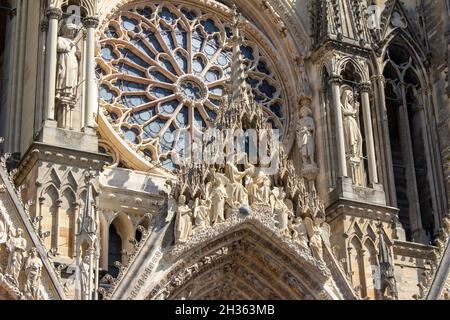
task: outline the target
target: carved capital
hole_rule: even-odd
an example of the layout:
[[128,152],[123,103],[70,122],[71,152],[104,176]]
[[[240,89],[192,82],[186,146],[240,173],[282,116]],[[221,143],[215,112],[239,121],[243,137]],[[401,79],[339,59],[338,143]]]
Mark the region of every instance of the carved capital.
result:
[[53,7],[49,7],[46,12],[46,13],[48,20],[54,19],[58,20],[62,17],[63,13],[61,9],[59,8]]
[[369,82],[364,82],[360,84],[358,85],[360,86],[358,86],[361,93],[364,92],[370,92],[371,88],[371,83]]
[[92,16],[88,16],[83,19],[83,25],[86,29],[90,28],[94,28],[94,29],[98,27],[99,23],[99,18],[97,17]]
[[340,85],[341,84],[343,80],[341,76],[335,75],[334,75],[330,77],[329,81],[330,85],[336,84]]

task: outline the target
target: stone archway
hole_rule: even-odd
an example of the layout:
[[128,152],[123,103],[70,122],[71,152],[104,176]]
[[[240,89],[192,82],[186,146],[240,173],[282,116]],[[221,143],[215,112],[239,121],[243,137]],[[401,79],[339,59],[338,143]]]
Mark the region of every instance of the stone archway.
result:
[[164,254],[161,266],[166,264],[172,266],[151,283],[146,299],[205,300],[210,299],[233,300],[243,299],[258,300],[268,300],[339,299],[343,298],[333,281],[330,272],[323,262],[316,261],[310,254],[308,249],[301,247],[293,248],[280,241],[275,235],[267,230],[261,229],[250,223],[245,223],[209,242],[205,242],[190,249],[180,255],[174,254],[175,249]]

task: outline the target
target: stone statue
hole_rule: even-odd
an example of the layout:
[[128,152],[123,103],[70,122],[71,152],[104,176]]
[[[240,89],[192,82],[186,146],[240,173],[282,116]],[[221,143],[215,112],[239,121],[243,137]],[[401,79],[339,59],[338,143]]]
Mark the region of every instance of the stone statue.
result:
[[248,196],[247,191],[243,185],[242,180],[246,174],[245,172],[240,172],[235,165],[231,162],[227,162],[225,166],[225,174],[229,181],[231,200],[234,207],[240,207],[248,204]]
[[86,255],[83,259],[80,264],[80,269],[81,285],[82,297],[84,297],[89,296],[89,277],[90,269],[89,265],[90,263],[90,259],[89,255]]
[[312,112],[310,108],[305,105],[300,110],[300,117],[297,123],[296,134],[297,132],[297,141],[300,152],[302,157],[302,161],[303,165],[315,165],[315,143],[314,139],[315,131],[315,125],[314,120],[312,117]]
[[36,300],[40,299],[40,283],[42,268],[42,262],[38,255],[36,248],[32,248],[30,251],[29,256],[26,262],[25,267],[25,272],[27,278],[25,288],[26,295]]
[[193,217],[192,211],[186,204],[186,198],[184,195],[180,195],[178,201],[175,226],[175,243],[183,243],[189,240],[192,233],[193,223],[192,219]]
[[342,91],[341,106],[343,114],[344,133],[346,141],[346,150],[350,153],[351,157],[358,159],[362,159],[362,137],[360,129],[357,120],[359,112],[359,104],[354,98],[353,90],[348,86],[343,86]]
[[350,166],[352,174],[353,184],[364,186],[364,175],[362,159],[363,159],[363,138],[358,123],[359,107],[359,103],[355,100],[352,88],[346,85],[342,86],[341,107],[343,115],[343,121],[346,151],[349,156]]
[[211,216],[210,221],[212,226],[217,223],[221,223],[225,221],[225,202],[228,196],[227,191],[225,187],[226,183],[226,177],[221,174],[215,173],[211,193],[211,199],[212,203],[211,210]]
[[305,222],[306,228],[308,232],[309,242],[309,246],[311,250],[312,255],[318,260],[323,261],[323,251],[322,228],[321,226],[323,221],[321,218],[317,217],[313,219],[306,217]]
[[79,48],[74,40],[78,32],[78,27],[72,23],[67,23],[62,26],[57,42],[58,60],[58,69],[56,91],[56,95],[58,99],[75,99],[78,82],[79,70],[79,62],[81,55]]
[[194,211],[193,216],[195,220],[195,226],[200,227],[205,227],[210,225],[210,218],[211,200],[209,199],[203,200],[205,199],[196,198],[195,200],[194,207]]
[[9,253],[8,263],[6,272],[14,283],[18,286],[18,281],[20,273],[22,269],[27,245],[26,239],[22,237],[23,233],[22,229],[18,228],[16,237],[11,234],[9,239],[7,242],[7,249]]
[[286,194],[282,188],[275,188],[272,195],[270,197],[270,201],[272,212],[275,216],[278,222],[278,227],[281,231],[284,236],[290,237],[289,224],[289,218],[293,216],[293,210],[291,202],[290,208],[287,204]]
[[306,226],[301,217],[297,217],[293,222],[291,225],[292,235],[292,239],[297,242],[302,246],[306,248],[308,248],[308,232]]
[[251,164],[246,164],[247,169],[245,171],[246,175],[251,179],[247,187],[248,194],[250,205],[257,203],[268,203],[270,198],[271,188],[272,183],[269,177],[259,168],[257,168]]

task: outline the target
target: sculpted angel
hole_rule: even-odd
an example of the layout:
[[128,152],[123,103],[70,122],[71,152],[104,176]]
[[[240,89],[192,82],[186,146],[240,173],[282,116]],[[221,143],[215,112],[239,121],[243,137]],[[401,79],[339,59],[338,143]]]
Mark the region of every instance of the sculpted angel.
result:
[[304,220],[308,234],[309,240],[309,246],[311,250],[312,255],[318,260],[323,261],[323,244],[329,247],[330,245],[329,241],[330,239],[330,226],[324,222],[324,218],[321,216],[317,216],[313,219],[308,217]]

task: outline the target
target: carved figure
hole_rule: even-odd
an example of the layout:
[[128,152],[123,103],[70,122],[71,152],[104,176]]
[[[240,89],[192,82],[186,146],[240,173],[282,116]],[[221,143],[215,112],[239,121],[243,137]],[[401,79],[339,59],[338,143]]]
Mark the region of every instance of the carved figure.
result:
[[341,103],[341,107],[343,115],[343,121],[344,131],[346,150],[349,155],[349,165],[351,169],[353,184],[364,186],[364,172],[362,160],[363,158],[363,150],[362,148],[363,140],[357,119],[359,114],[358,107],[359,109],[359,103],[354,98],[353,90],[349,86],[345,85],[342,88]]
[[36,248],[32,248],[30,251],[29,256],[25,265],[25,271],[27,279],[26,281],[25,290],[26,295],[36,300],[40,299],[40,283],[42,268],[42,262],[38,255]]
[[229,181],[229,185],[231,197],[231,201],[234,207],[239,207],[248,204],[248,196],[247,191],[243,185],[242,180],[246,174],[245,172],[240,172],[235,165],[231,162],[227,162],[225,166],[225,174]]
[[186,204],[186,198],[184,195],[180,195],[179,198],[177,209],[175,227],[175,243],[183,243],[189,240],[192,233],[193,224],[192,220],[193,216],[192,211]]
[[67,23],[62,26],[61,30],[61,34],[58,38],[57,44],[58,56],[58,69],[56,91],[57,98],[71,98],[75,97],[78,83],[79,69],[79,62],[81,55],[79,48],[74,40],[78,32],[78,27],[72,23]]
[[212,203],[211,212],[211,225],[218,223],[225,222],[225,202],[228,196],[225,186],[227,182],[226,177],[221,174],[215,173],[211,193],[211,199]]
[[22,229],[18,228],[16,237],[11,234],[9,239],[7,242],[7,250],[9,251],[8,264],[6,272],[13,282],[18,286],[18,279],[23,266],[27,243],[25,238],[22,237],[23,233]]
[[314,139],[315,131],[315,125],[314,120],[312,117],[312,113],[311,109],[307,106],[303,106],[300,111],[300,117],[298,121],[296,130],[297,136],[297,141],[300,151],[302,158],[303,165],[310,164],[312,165],[315,164],[315,143]]
[[276,218],[278,222],[278,227],[281,231],[284,236],[290,237],[289,224],[289,217],[293,216],[293,212],[292,208],[289,208],[285,201],[287,200],[285,198],[286,194],[282,188],[275,188],[272,195],[270,197],[270,202],[272,211]]

